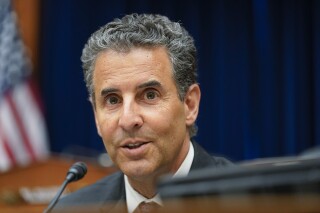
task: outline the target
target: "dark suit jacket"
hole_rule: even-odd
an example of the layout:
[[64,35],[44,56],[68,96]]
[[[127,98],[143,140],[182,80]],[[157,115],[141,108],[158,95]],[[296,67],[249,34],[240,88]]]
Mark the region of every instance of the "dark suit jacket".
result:
[[[81,209],[81,206],[86,207],[90,206],[90,212],[126,212],[126,206],[124,201],[126,200],[125,190],[124,175],[122,172],[117,172],[110,175],[93,184],[83,188],[61,199],[58,203],[53,212],[63,209],[67,209],[71,206],[75,208],[80,207],[77,212]],[[218,157],[214,157],[208,154],[200,145],[193,141],[194,151],[194,158],[191,167],[190,171],[210,167],[222,167],[232,165],[232,163],[224,158]],[[111,205],[104,205],[109,203]]]

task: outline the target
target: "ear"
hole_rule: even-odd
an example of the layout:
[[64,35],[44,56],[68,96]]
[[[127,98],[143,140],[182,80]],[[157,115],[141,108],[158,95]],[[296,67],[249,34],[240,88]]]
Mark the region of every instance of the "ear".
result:
[[97,115],[95,103],[93,102],[92,97],[89,97],[89,100],[91,104],[94,114],[95,122],[97,130],[98,133],[101,138],[101,132],[99,124],[98,125]]
[[190,126],[195,122],[198,115],[200,101],[201,93],[200,88],[198,84],[194,84],[190,86],[185,96],[184,102],[185,106],[186,120],[186,125],[189,126]]

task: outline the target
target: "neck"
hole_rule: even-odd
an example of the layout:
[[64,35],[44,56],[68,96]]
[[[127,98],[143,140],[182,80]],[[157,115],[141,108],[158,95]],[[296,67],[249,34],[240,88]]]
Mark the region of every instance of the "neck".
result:
[[136,180],[129,177],[128,176],[128,180],[131,186],[138,192],[145,197],[149,199],[154,197],[155,196],[157,192],[156,189],[157,179],[152,178],[154,179],[149,178],[145,180]]

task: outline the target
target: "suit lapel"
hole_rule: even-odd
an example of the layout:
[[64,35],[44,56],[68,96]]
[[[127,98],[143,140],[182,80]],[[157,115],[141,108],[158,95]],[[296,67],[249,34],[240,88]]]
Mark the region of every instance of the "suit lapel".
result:
[[105,197],[103,198],[103,202],[100,208],[100,212],[107,212],[105,213],[112,212],[127,212],[126,200],[125,187],[124,180],[124,176],[122,172],[118,172],[120,173],[113,179],[112,184],[108,189],[108,192],[105,193]]

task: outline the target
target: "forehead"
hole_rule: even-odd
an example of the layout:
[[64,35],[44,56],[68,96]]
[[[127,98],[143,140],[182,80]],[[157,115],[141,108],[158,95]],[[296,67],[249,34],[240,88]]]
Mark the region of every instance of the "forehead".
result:
[[93,78],[94,88],[95,92],[99,92],[106,87],[121,87],[133,85],[145,82],[146,81],[155,80],[159,81],[163,84],[174,83],[172,69],[172,65],[165,47],[157,47],[155,48],[135,48],[125,53],[112,50],[108,50],[100,53],[97,58],[95,65]]

